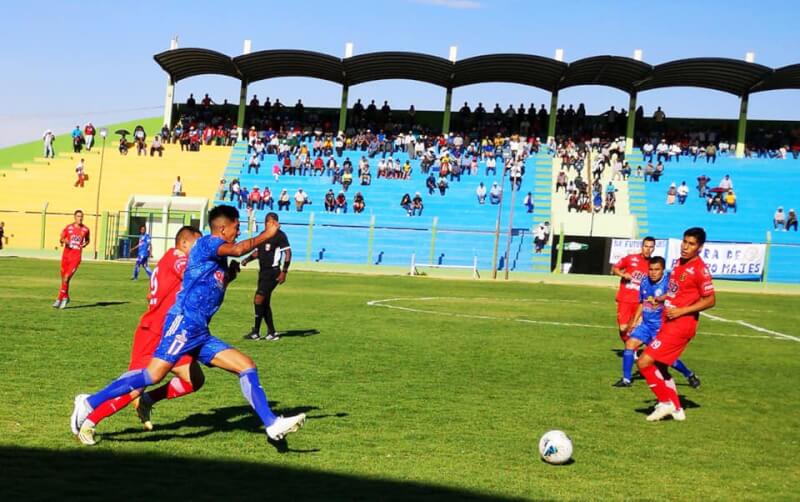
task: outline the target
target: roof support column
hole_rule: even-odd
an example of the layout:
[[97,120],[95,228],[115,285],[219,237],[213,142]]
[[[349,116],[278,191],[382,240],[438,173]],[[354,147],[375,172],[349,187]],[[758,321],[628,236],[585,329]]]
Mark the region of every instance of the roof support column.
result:
[[[166,90],[164,113],[164,124],[171,128],[172,126],[172,116],[174,100],[174,94],[175,82],[172,75],[168,75]],[[177,37],[170,40],[170,50],[177,49]]]
[[239,102],[238,111],[237,121],[238,135],[238,139],[240,142],[243,138],[243,130],[245,123],[246,100],[247,94],[247,81],[243,79],[241,81]]
[[745,93],[741,98],[740,106],[740,110],[737,131],[737,139],[735,151],[736,158],[740,158],[744,157],[745,151],[747,116],[747,111],[749,98],[749,94]]
[[549,115],[548,119],[547,140],[548,144],[552,142],[554,139],[556,131],[556,119],[558,103],[558,90],[554,90],[551,95],[551,101]]
[[343,134],[346,129],[347,123],[347,109],[348,101],[349,87],[346,83],[342,87],[341,101],[340,105],[339,118],[339,123],[338,132]]
[[637,95],[636,91],[632,91],[629,96],[629,104],[627,122],[626,133],[625,154],[626,156],[631,154],[634,147],[635,125]]
[[451,101],[452,103],[452,88],[448,87],[446,90],[445,103],[443,118],[442,127],[442,134],[447,135],[450,131]]

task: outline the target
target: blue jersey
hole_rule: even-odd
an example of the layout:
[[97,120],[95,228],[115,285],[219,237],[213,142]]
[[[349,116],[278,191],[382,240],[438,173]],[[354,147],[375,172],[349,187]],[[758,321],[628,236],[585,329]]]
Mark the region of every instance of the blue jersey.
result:
[[668,292],[669,278],[669,274],[665,273],[661,280],[656,283],[652,282],[648,276],[641,280],[639,300],[642,305],[642,324],[646,324],[648,328],[658,330],[662,324],[664,309],[664,303],[656,301],[655,298],[663,295]]
[[175,303],[169,311],[169,315],[181,315],[197,325],[207,326],[213,316],[221,305],[225,295],[226,281],[227,259],[217,255],[218,248],[226,242],[220,237],[208,235],[198,239],[190,252],[182,283],[182,287],[176,298]]
[[148,257],[150,253],[149,254],[149,249],[151,240],[151,236],[147,233],[140,235],[138,243],[137,252],[138,257]]

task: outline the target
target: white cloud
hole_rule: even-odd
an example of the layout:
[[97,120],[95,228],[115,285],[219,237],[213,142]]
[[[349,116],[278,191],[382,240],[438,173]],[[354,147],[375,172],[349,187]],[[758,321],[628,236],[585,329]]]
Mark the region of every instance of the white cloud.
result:
[[474,9],[481,8],[481,3],[473,0],[414,0],[415,3],[455,9]]

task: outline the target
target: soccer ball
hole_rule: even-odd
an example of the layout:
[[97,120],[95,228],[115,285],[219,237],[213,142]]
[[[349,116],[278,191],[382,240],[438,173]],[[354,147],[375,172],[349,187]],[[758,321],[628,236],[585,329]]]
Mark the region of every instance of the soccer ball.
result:
[[560,430],[552,430],[545,433],[541,438],[539,442],[539,451],[542,458],[545,462],[556,465],[563,464],[570,460],[573,450],[573,445],[571,440],[567,434]]

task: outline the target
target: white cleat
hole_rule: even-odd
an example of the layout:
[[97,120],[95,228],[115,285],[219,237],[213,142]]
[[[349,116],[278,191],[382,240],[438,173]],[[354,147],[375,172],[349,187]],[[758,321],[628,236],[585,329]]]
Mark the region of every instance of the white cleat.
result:
[[96,445],[97,441],[95,438],[95,430],[94,425],[88,420],[83,423],[77,436],[80,442],[85,445],[92,446]]
[[91,411],[91,408],[86,401],[90,394],[78,394],[74,400],[74,408],[71,417],[70,425],[73,434],[78,435],[84,422]]
[[69,302],[69,300],[70,299],[66,298],[60,301],[59,309],[66,309],[67,306]]
[[289,417],[278,416],[274,423],[266,428],[266,432],[269,438],[276,441],[282,440],[287,434],[298,431],[304,424],[307,416],[303,413]]
[[61,300],[57,299],[52,305],[53,308],[59,308],[61,304]]
[[663,403],[659,402],[655,407],[654,411],[645,419],[648,421],[660,421],[666,417],[671,415],[677,411],[672,403],[670,402]]
[[684,421],[686,420],[686,416],[684,410],[685,409],[680,408],[675,411],[671,414],[673,420],[680,421]]

